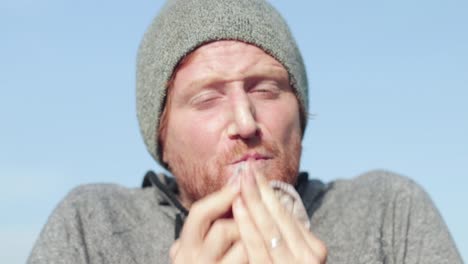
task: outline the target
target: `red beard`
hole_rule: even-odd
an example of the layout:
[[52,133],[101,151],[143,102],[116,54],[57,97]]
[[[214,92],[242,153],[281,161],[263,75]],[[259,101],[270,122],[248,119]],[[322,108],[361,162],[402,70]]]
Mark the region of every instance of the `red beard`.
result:
[[225,184],[230,175],[226,175],[226,167],[247,153],[252,151],[272,157],[262,172],[268,180],[278,180],[294,185],[298,174],[301,149],[300,139],[297,139],[285,149],[280,148],[278,144],[271,142],[263,141],[255,146],[250,146],[245,142],[241,140],[229,150],[219,155],[211,161],[200,161],[190,157],[186,157],[178,153],[174,155],[174,159],[169,162],[169,166],[177,181],[179,187],[181,202],[188,207],[194,202],[204,197],[209,194],[221,189]]

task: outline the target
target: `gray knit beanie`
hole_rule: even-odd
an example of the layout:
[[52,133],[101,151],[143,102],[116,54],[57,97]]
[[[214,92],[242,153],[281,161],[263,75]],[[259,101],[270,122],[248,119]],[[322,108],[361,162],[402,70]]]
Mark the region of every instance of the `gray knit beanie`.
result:
[[[137,112],[141,132],[148,150],[156,161],[165,166],[162,161],[161,150],[158,140],[159,120],[165,104],[167,85],[173,74],[174,69],[183,58],[200,46],[206,43],[218,40],[237,40],[252,44],[262,49],[281,63],[289,73],[290,83],[306,112],[308,108],[308,89],[307,78],[302,58],[295,41],[286,23],[279,13],[267,1],[261,0],[169,0],[155,18],[145,34],[139,48],[137,60],[137,82],[136,86]],[[301,124],[305,130],[306,121],[305,117]]]

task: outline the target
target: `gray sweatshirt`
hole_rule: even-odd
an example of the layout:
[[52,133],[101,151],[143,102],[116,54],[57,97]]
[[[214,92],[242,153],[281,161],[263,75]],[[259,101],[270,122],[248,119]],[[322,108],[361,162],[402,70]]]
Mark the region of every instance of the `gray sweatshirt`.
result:
[[[311,230],[326,244],[329,253],[327,263],[422,263],[453,264],[462,263],[461,258],[442,218],[429,197],[419,186],[409,179],[384,171],[373,171],[350,180],[338,180],[325,185],[316,180],[300,179],[296,187],[303,201],[311,221]],[[58,206],[50,217],[32,251],[27,263],[123,263],[127,264],[140,263],[169,263],[169,249],[174,240],[177,215],[182,213],[160,188],[154,187],[135,189],[130,189],[114,185],[100,185],[81,186],[73,190]],[[170,178],[164,178],[165,190],[176,191],[175,183]]]

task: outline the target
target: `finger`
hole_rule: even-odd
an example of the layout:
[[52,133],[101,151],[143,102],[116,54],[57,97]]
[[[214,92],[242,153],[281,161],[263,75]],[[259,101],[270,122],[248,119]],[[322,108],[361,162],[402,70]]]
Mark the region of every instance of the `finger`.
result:
[[249,263],[267,263],[271,262],[271,260],[268,253],[263,239],[261,235],[250,218],[249,214],[241,198],[236,198],[233,205],[233,212],[234,218],[238,226],[241,239],[243,243],[247,253]]
[[236,222],[232,219],[219,219],[214,222],[210,229],[205,237],[204,243],[202,247],[200,258],[202,263],[209,263],[214,262],[221,259],[233,244],[240,239],[238,228]]
[[180,240],[176,240],[172,245],[170,249],[170,256],[172,263],[175,259],[175,255],[176,256],[180,246]]
[[234,243],[221,260],[220,263],[224,264],[237,263],[235,264],[242,263],[248,263],[248,259],[247,254],[245,247],[241,241],[242,240],[239,240],[235,243]]
[[272,241],[278,241],[282,239],[282,234],[275,220],[266,207],[262,199],[258,185],[254,174],[250,166],[243,175],[241,179],[241,195],[246,206],[251,219],[259,231],[265,245],[267,245],[268,252],[272,257],[275,262],[281,262],[286,263],[291,255],[288,244],[280,241],[281,242],[272,246]]
[[278,227],[283,235],[284,242],[286,242],[291,250],[293,255],[298,259],[309,259],[311,255],[308,253],[312,251],[314,256],[320,259],[325,255],[326,257],[326,250],[324,244],[319,240],[285,209],[276,196],[273,190],[268,183],[265,177],[260,172],[254,172],[258,183],[262,199],[269,212],[276,221]]
[[326,245],[320,240],[308,229],[304,226],[300,224],[299,225],[300,228],[304,238],[309,246],[313,251],[316,256],[322,261],[325,262],[326,258],[327,258],[328,252]]
[[283,239],[287,242],[290,248],[303,248],[307,246],[307,244],[299,227],[297,222],[289,212],[287,212],[274,193],[273,189],[270,186],[265,178],[262,174],[258,172],[254,172],[256,181],[257,180],[263,203],[267,209],[268,212],[276,222],[277,226],[279,227],[280,231],[283,235]]
[[181,242],[184,247],[197,247],[202,244],[203,240],[213,221],[219,218],[231,209],[232,203],[234,199],[239,193],[240,184],[239,175],[234,175],[226,186],[218,192],[213,193],[194,203],[190,209],[190,211],[181,234]]

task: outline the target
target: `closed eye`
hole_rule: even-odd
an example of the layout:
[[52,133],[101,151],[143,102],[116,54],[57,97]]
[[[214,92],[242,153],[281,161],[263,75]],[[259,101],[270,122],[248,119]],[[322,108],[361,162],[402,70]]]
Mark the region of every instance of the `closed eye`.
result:
[[280,87],[275,83],[277,82],[262,82],[258,83],[253,87],[249,90],[249,93],[264,99],[274,99],[278,97],[281,91]]
[[190,105],[191,105],[196,108],[200,109],[204,109],[209,108],[215,105],[222,97],[222,96],[219,92],[213,91],[208,91],[199,94],[193,97],[190,101]]

